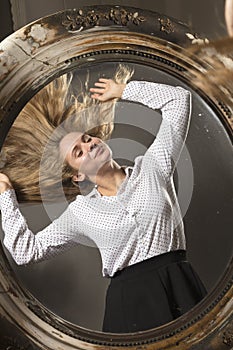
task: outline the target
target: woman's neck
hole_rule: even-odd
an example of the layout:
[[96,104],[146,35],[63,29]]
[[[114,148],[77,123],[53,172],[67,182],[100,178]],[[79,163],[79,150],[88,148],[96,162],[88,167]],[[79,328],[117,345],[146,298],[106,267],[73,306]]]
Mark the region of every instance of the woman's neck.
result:
[[96,177],[95,182],[98,190],[101,195],[108,196],[113,196],[117,194],[118,190],[125,178],[126,174],[123,167],[122,167],[114,161],[112,161],[111,164],[107,164],[102,168],[101,169]]

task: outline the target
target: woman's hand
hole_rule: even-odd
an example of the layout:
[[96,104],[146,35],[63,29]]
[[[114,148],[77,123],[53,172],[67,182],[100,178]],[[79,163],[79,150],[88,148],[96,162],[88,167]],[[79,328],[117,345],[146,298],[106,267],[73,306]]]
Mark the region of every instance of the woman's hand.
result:
[[225,3],[225,16],[226,24],[229,36],[232,36],[233,38],[233,0],[226,0]]
[[9,179],[5,174],[1,173],[0,174],[0,193],[2,193],[7,190],[12,188],[12,187],[11,183]]
[[99,81],[94,84],[96,88],[90,88],[90,92],[92,93],[91,97],[94,99],[104,102],[116,98],[121,98],[124,90],[126,86],[126,84],[119,84],[115,82],[111,79],[100,78]]

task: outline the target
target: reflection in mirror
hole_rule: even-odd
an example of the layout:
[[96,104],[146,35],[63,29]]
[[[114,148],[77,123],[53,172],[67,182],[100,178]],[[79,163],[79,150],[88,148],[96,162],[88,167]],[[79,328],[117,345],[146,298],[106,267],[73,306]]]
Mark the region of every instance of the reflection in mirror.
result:
[[[80,69],[58,79],[39,92],[28,104],[19,116],[10,131],[3,148],[4,173],[8,175],[22,202],[20,208],[32,231],[39,233],[32,235],[19,213],[11,190],[4,192],[1,198],[4,243],[9,260],[19,279],[37,299],[56,314],[73,323],[89,329],[101,330],[104,318],[104,331],[129,332],[152,328],[171,321],[189,310],[205,296],[205,290],[210,291],[219,279],[227,264],[231,253],[232,239],[230,235],[230,209],[231,195],[224,184],[232,183],[231,172],[232,145],[226,130],[213,109],[197,93],[177,78],[151,67],[128,63],[129,71],[123,70],[115,63],[103,63]],[[101,78],[112,78],[117,70],[116,81],[123,84],[133,74],[127,87],[113,85],[116,90],[108,89],[104,80],[97,87],[101,96],[106,96],[107,102],[99,102],[89,96],[84,98],[88,105],[80,104],[84,96],[79,92],[92,86]],[[54,143],[58,140],[59,157],[54,158]],[[189,124],[190,96],[186,90],[191,92],[192,102],[190,128]],[[44,260],[37,264],[22,266],[16,265],[30,262]],[[172,174],[179,203],[178,207],[171,178]],[[109,101],[108,92],[115,94],[109,96],[123,99]],[[65,160],[62,173],[59,162]],[[156,320],[155,313],[166,318]],[[150,83],[133,83],[133,81],[146,81]],[[104,144],[96,136],[107,140]],[[127,319],[121,319],[123,313],[127,314]],[[42,195],[42,204],[36,202]],[[151,320],[147,309],[152,310]],[[183,143],[189,128],[185,146]],[[62,219],[55,220],[64,212]],[[187,246],[187,257],[183,254]],[[23,137],[22,129],[28,134]]]

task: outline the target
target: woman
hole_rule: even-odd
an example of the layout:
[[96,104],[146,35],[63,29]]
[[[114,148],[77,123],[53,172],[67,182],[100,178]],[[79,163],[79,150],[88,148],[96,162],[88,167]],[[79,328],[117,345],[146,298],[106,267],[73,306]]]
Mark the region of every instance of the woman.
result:
[[101,254],[103,275],[112,279],[107,293],[103,332],[135,332],[159,326],[173,320],[189,310],[205,296],[206,292],[202,283],[187,260],[184,227],[172,179],[175,167],[186,138],[190,121],[191,103],[190,92],[182,88],[142,81],[132,81],[127,84],[109,79],[100,78],[90,90],[92,99],[103,105],[120,98],[140,103],[153,109],[160,109],[162,113],[162,121],[157,137],[144,155],[136,158],[134,167],[122,167],[113,160],[111,150],[102,139],[84,131],[74,130],[68,132],[66,123],[55,130],[46,146],[46,161],[43,182],[49,169],[47,159],[57,153],[59,156],[56,163],[63,167],[62,176],[66,175],[79,187],[86,181],[96,186],[86,195],[78,195],[61,216],[40,232],[35,235],[31,232],[19,209],[14,190],[8,177],[2,174],[0,178],[0,202],[2,214],[2,223],[5,234],[4,243],[18,264],[25,264],[47,258],[89,237],[97,244]]

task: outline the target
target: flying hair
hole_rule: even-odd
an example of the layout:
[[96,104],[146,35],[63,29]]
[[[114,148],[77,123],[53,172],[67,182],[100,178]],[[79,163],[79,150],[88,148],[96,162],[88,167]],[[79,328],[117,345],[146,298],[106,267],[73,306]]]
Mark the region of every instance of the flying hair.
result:
[[[61,195],[61,185],[63,194],[69,200],[73,200],[80,192],[84,193],[85,189],[75,185],[72,181],[73,169],[61,159],[59,151],[59,145],[62,138],[68,133],[72,131],[86,132],[103,140],[109,139],[113,130],[114,122],[115,107],[117,99],[105,102],[102,102],[92,99],[86,87],[75,96],[72,81],[73,76],[70,72],[57,78],[40,90],[25,106],[19,114],[11,128],[7,136],[2,149],[1,171],[8,176],[16,192],[18,201],[21,202],[39,202],[43,200],[54,201],[58,199]],[[131,77],[134,71],[127,66],[119,64],[112,79],[119,83],[126,83]],[[90,183],[85,183],[86,189],[90,188]],[[84,87],[88,85],[86,80]]]

